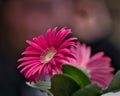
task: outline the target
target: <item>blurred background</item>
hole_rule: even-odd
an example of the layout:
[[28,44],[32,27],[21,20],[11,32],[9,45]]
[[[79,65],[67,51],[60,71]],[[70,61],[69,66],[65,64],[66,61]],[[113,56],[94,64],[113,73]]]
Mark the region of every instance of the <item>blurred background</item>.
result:
[[120,5],[120,0],[0,0],[0,77],[0,96],[39,96],[37,91],[26,86],[25,84],[25,80],[23,76],[24,75],[19,74],[19,70],[16,69],[18,65],[17,61],[20,56],[21,52],[24,51],[24,50],[27,45],[25,42],[26,39],[31,39],[41,34],[45,34],[45,33],[48,28],[52,28],[57,26],[60,28],[66,26],[67,28],[71,28],[73,32],[71,36],[77,36],[79,39],[81,43],[86,43],[86,44],[91,46],[92,48],[92,54],[93,54],[99,51],[104,51],[106,55],[112,58],[111,66],[113,66],[116,70],[120,69],[120,8],[119,3]]

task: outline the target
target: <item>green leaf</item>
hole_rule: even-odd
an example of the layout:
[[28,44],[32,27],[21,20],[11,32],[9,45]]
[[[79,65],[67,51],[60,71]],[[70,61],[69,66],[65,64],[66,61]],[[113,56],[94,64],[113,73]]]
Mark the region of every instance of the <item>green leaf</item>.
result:
[[91,84],[84,87],[85,88],[80,89],[73,94],[72,96],[96,96],[100,93],[101,89],[98,85],[94,84]]
[[111,91],[113,92],[114,91],[119,91],[120,89],[120,71],[119,71],[115,74],[114,78],[110,84],[107,89],[103,90],[102,93],[112,92]]
[[83,87],[91,83],[87,75],[81,70],[75,67],[68,65],[63,65],[62,67],[63,73],[67,75],[72,78],[72,79],[76,81],[77,84],[81,87]]
[[64,75],[60,75],[56,74],[58,75],[54,75],[51,80],[52,81],[51,84],[52,82],[51,90],[50,90],[54,95],[55,96],[71,96],[74,92],[80,88],[75,81],[70,78],[70,77]]

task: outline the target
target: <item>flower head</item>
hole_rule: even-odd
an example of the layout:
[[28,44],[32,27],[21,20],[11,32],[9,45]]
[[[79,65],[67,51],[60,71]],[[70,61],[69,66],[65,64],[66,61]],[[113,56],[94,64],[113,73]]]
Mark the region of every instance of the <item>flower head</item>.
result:
[[83,44],[77,43],[77,46],[76,47],[72,47],[71,50],[74,51],[75,55],[74,53],[74,58],[69,58],[69,62],[66,63],[68,63],[79,68],[83,71],[84,71],[87,76],[89,76],[92,83],[96,83],[103,88],[107,87],[113,78],[113,74],[111,73],[115,70],[111,67],[110,68],[110,63],[111,59],[108,57],[103,55],[105,54],[103,52],[99,52],[94,55],[91,57],[90,58],[91,52],[91,48],[86,46],[87,45]]
[[62,28],[59,32],[55,31],[58,29],[56,28],[52,29],[54,30],[48,29],[48,30],[45,37],[42,35],[41,35],[38,37],[33,38],[33,41],[27,40],[26,41],[29,45],[26,49],[26,50],[21,54],[25,56],[21,58],[17,61],[22,63],[17,67],[20,68],[22,67],[21,73],[24,73],[25,77],[31,82],[32,81],[37,82],[41,76],[44,81],[46,74],[50,76],[54,76],[52,75],[56,73],[60,73],[62,72],[61,69],[63,62],[68,60],[67,59],[70,55],[71,57],[71,50],[67,47],[73,46],[76,44],[72,41],[78,39],[74,37],[73,37],[65,39],[71,32],[71,30],[69,29]]

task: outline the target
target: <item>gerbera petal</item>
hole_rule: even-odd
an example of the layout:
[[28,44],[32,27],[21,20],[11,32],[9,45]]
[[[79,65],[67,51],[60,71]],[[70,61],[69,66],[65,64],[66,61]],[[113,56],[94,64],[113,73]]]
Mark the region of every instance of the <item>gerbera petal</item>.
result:
[[18,62],[22,61],[33,60],[39,60],[39,57],[35,57],[29,56],[31,57],[24,57],[19,59]]
[[54,59],[50,59],[52,60],[50,61],[52,65],[56,65],[56,63]]
[[67,54],[72,55],[70,54],[74,55],[74,52],[73,51],[68,49],[69,48],[64,48],[58,51],[63,54]]
[[48,29],[46,34],[46,38],[48,43],[48,47],[49,45],[51,48],[52,43],[51,39],[52,37],[51,33],[51,29]]
[[[39,37],[38,38],[37,37],[33,38],[33,41],[36,43],[43,49],[45,50],[45,48],[48,48],[46,47],[46,44],[43,45],[41,44],[42,43],[42,40]],[[42,45],[42,46],[41,45]]]
[[56,46],[59,46],[63,40],[64,40],[67,35],[71,33],[71,30],[69,29],[65,30],[64,28],[62,29],[58,32],[56,36],[55,41]]
[[[94,75],[92,75],[91,80],[93,80],[92,82],[94,83],[94,82],[98,82],[98,85],[100,83],[100,86],[104,86],[103,88],[106,87],[107,85],[109,85],[110,82],[110,83],[114,76],[113,74],[94,74]],[[102,84],[103,82],[104,84]],[[108,78],[110,78],[108,79]],[[97,80],[96,79],[97,79]],[[95,81],[96,80],[96,81]]]
[[90,61],[92,61],[102,57],[104,54],[104,52],[99,52],[95,54],[90,58]]
[[35,76],[34,75],[37,71],[40,75],[42,73],[38,72],[41,70],[43,65],[41,64],[37,66],[36,65],[36,70],[32,70],[32,71],[31,75]]
[[61,58],[54,57],[56,58],[53,59],[57,62],[55,63],[62,63],[63,62]]
[[33,62],[32,64],[30,64],[24,67],[20,72],[22,73],[27,70],[31,67],[35,65],[34,64]]
[[[93,59],[91,61],[91,58],[87,64],[87,67],[91,68],[95,66],[96,64],[98,67],[104,67],[104,69],[106,65],[108,68],[110,65],[110,63],[111,59],[107,57],[99,57],[101,58]],[[104,66],[103,66],[103,65],[104,65]]]
[[74,37],[72,38],[70,38],[66,40],[59,46],[58,50],[71,46],[74,46],[75,44],[76,43],[72,41],[78,39]]
[[21,63],[17,68],[19,68],[32,63],[39,62],[39,60],[29,60],[31,61],[26,61]]
[[47,76],[46,70],[46,66],[43,66],[42,70],[41,71],[42,80],[45,80],[46,74]]
[[111,82],[106,82],[102,79],[98,78],[93,78],[95,79],[90,79],[94,82],[92,83],[97,83],[100,87],[104,88],[109,84],[106,84]]
[[59,63],[52,68],[58,73],[62,73],[61,66],[62,68],[61,63],[60,65]]
[[39,45],[43,48],[45,49],[48,48],[48,44],[47,41],[43,35],[41,35],[38,37],[39,41]]
[[[85,44],[81,44],[80,46],[80,43],[77,43],[78,47],[77,49],[79,49],[77,51],[79,52],[77,53],[79,58],[80,58],[81,58],[81,62],[82,64],[86,64],[89,59],[89,58],[91,54],[91,48],[86,46]],[[81,56],[82,57],[80,57],[80,56]]]
[[40,74],[36,73],[37,74],[33,74],[35,75],[30,77],[31,81],[34,81],[36,83],[38,81]]
[[26,51],[21,54],[23,55],[40,55],[42,53],[40,52],[30,51]]
[[51,40],[52,44],[51,42],[51,46],[54,46],[55,44],[55,39],[57,27],[56,27],[52,30],[51,35],[52,36]]
[[56,57],[60,58],[64,58],[64,55],[60,53],[59,53],[55,55],[57,56]]
[[31,73],[33,73],[33,69],[35,72],[39,71],[38,67],[39,68],[38,66],[41,64],[37,63],[34,63],[34,66],[29,68],[25,74],[25,77],[28,78],[32,75],[35,75]]
[[29,40],[26,40],[26,42],[34,48],[38,50],[43,51],[43,49],[37,44]]

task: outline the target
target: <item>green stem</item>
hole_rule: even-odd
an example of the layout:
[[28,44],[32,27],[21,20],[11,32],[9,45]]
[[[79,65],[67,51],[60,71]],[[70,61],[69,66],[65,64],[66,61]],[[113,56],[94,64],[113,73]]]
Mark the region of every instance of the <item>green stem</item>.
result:
[[36,83],[32,82],[31,83],[27,82],[26,83],[28,86],[39,89],[40,91],[45,92],[49,95],[47,96],[55,96],[48,90],[51,89],[51,81],[40,81]]
[[48,95],[49,96],[55,96],[48,90],[46,90],[46,91]]

